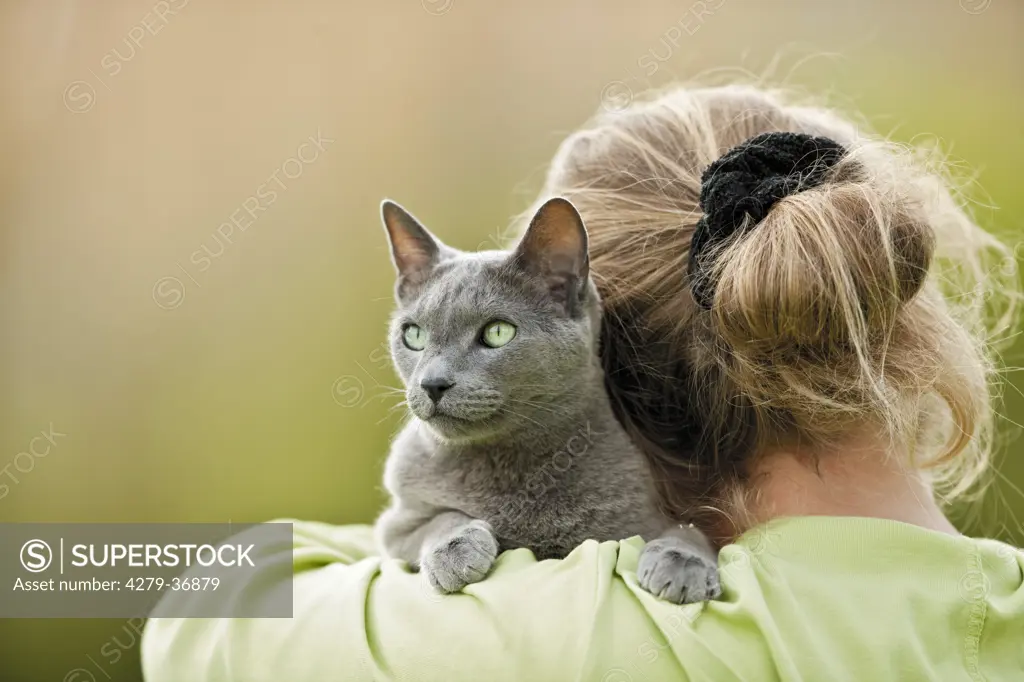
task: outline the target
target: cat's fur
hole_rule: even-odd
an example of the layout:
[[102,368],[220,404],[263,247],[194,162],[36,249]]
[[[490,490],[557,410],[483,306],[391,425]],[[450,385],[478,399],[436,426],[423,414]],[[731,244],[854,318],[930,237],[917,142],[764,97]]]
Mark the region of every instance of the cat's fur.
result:
[[[442,244],[399,205],[387,201],[381,207],[399,277],[396,286],[397,309],[390,329],[393,361],[405,385],[412,418],[396,438],[386,466],[385,483],[393,502],[376,523],[377,539],[385,554],[417,565],[437,589],[449,593],[484,578],[500,550],[529,547],[539,559],[564,557],[585,539],[618,540],[639,534],[650,541],[641,557],[637,575],[645,589],[677,603],[713,598],[719,593],[715,551],[697,530],[671,522],[658,512],[647,464],[616,420],[606,394],[598,354],[601,306],[589,273],[586,230],[575,208],[564,199],[552,199],[540,208],[515,252],[461,253]],[[481,329],[496,319],[516,325],[516,335],[506,347],[490,348],[480,342]],[[427,332],[425,349],[411,351],[402,340],[405,327],[413,323]],[[435,403],[422,384],[434,380],[452,384]]]

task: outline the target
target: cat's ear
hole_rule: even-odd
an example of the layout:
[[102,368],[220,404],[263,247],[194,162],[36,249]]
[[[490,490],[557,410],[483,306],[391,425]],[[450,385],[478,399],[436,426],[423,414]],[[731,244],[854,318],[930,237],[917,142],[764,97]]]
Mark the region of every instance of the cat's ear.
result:
[[515,266],[542,280],[546,285],[553,299],[564,306],[570,315],[575,315],[579,305],[586,296],[589,271],[588,236],[581,217],[572,203],[563,198],[556,197],[548,200],[538,209],[512,257]]
[[381,205],[381,215],[391,246],[392,259],[398,275],[396,294],[400,300],[412,295],[428,278],[433,269],[450,250],[435,237],[414,217],[397,203],[390,200],[384,200]]

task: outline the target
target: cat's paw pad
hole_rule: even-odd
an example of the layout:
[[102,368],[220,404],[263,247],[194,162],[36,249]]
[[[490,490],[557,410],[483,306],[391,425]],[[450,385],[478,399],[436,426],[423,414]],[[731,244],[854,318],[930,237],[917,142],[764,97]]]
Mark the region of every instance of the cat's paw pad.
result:
[[445,593],[456,593],[469,584],[481,581],[490,570],[498,553],[498,544],[489,525],[482,521],[475,520],[462,527],[427,550],[422,557],[421,568],[430,584],[436,589]]
[[695,603],[717,598],[721,592],[717,566],[711,558],[699,553],[682,541],[671,538],[659,538],[646,545],[639,559],[637,573],[638,581],[641,587],[655,596],[677,604]]

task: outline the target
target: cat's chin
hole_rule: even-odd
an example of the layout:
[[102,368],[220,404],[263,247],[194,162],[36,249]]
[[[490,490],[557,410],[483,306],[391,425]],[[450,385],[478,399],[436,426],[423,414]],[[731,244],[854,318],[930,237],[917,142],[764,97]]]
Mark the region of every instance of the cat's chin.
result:
[[458,443],[464,443],[490,439],[501,434],[499,420],[492,417],[472,420],[444,413],[436,412],[431,417],[421,420],[442,441]]

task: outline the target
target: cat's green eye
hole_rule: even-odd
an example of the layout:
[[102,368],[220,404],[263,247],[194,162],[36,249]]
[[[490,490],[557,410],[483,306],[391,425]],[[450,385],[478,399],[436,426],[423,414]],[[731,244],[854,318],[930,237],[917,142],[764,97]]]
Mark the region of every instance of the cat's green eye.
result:
[[406,347],[415,351],[420,351],[425,348],[427,340],[427,333],[417,325],[411,324],[405,327],[403,334],[403,341]]
[[503,321],[494,321],[485,326],[481,335],[481,342],[485,345],[491,348],[498,348],[507,345],[516,335],[517,331],[515,326],[510,323]]

